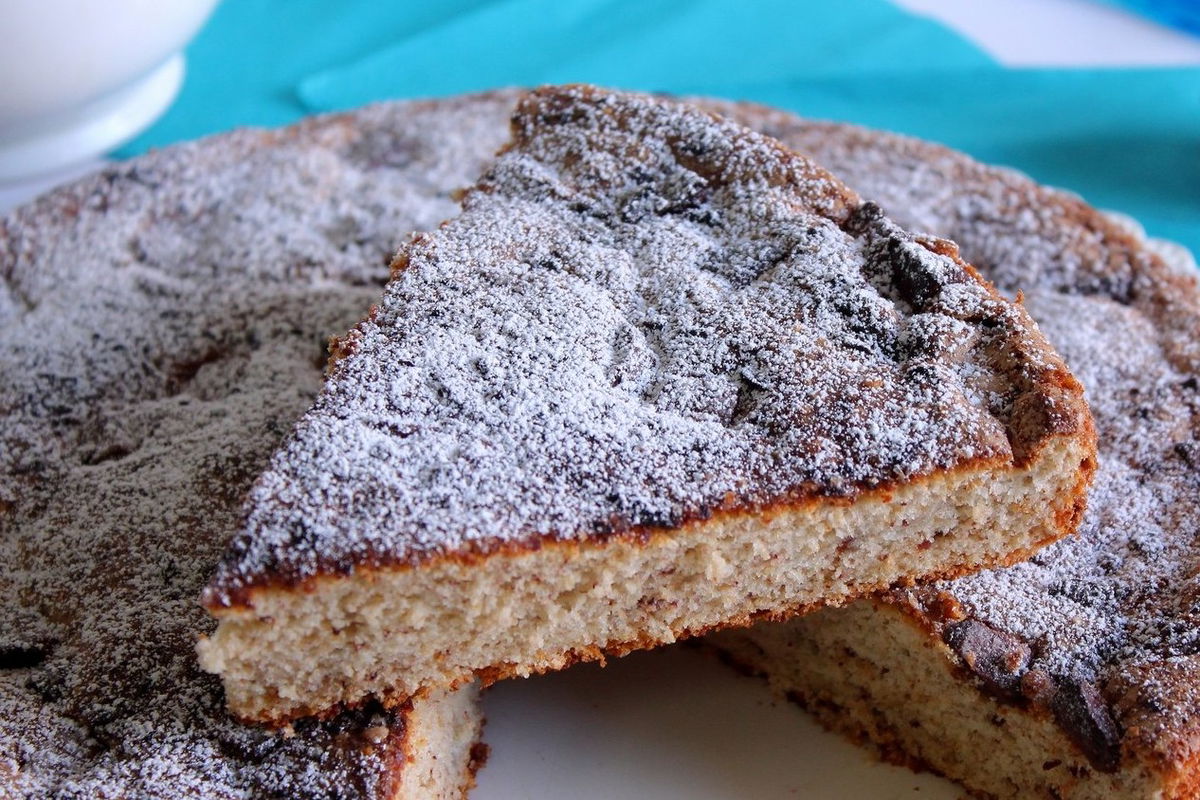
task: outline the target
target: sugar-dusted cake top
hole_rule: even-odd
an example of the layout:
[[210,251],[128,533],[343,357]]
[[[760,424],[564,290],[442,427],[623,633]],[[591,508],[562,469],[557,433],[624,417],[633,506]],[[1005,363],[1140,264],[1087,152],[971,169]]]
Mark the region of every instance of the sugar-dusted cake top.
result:
[[236,603],[248,587],[370,565],[408,563],[459,551],[487,551],[547,537],[577,539],[679,524],[723,510],[758,507],[820,495],[842,496],[982,460],[1018,461],[1048,433],[1081,424],[1077,387],[1020,309],[1003,301],[952,255],[952,245],[909,236],[816,165],[759,134],[676,102],[585,87],[539,89],[520,102],[512,122],[513,141],[464,199],[462,214],[403,248],[378,308],[340,343],[323,391],[250,493],[244,524],[205,598],[210,605]]

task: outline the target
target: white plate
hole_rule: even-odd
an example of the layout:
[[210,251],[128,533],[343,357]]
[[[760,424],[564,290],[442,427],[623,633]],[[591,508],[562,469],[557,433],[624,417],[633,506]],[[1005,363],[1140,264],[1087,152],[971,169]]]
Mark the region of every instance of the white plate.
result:
[[568,798],[572,800],[611,800],[615,798],[711,800],[735,798],[839,800],[854,798],[955,800],[963,794],[953,783],[881,763],[841,737],[826,732],[794,704],[774,698],[761,680],[742,676],[704,652],[679,645],[610,661],[606,669],[590,663],[559,673],[501,682],[485,694],[484,707],[489,719],[483,735],[491,747],[489,762],[479,774],[472,800],[520,800],[524,798]]

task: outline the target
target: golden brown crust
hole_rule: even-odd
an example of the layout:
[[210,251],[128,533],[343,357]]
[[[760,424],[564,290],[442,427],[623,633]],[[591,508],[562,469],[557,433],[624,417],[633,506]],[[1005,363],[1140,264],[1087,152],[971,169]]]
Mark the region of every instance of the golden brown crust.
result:
[[[574,551],[615,547],[639,547],[677,535],[681,531],[711,524],[716,525],[738,517],[752,517],[767,521],[777,514],[800,511],[828,504],[848,507],[859,501],[888,501],[901,485],[913,487],[942,480],[948,476],[979,471],[1011,469],[1004,461],[981,459],[904,482],[892,482],[864,491],[853,497],[828,497],[812,494],[763,506],[751,506],[733,501],[703,519],[691,519],[674,528],[639,526],[584,540],[570,540],[551,535],[528,537],[522,540],[487,540],[452,552],[428,555],[419,562],[390,562],[385,558],[361,560],[353,565],[329,564],[315,575],[301,578],[281,573],[268,574],[253,585],[219,595],[205,593],[206,608],[218,618],[232,611],[254,609],[254,596],[266,592],[289,591],[308,593],[320,592],[322,583],[354,574],[359,577],[385,571],[407,571],[446,562],[468,565],[478,564],[487,559],[511,557],[552,548]],[[986,567],[1004,566],[1026,560],[1033,552],[1074,532],[1086,508],[1087,493],[1096,469],[1094,425],[1080,400],[1076,412],[1082,414],[1077,426],[1066,425],[1066,430],[1042,437],[1035,450],[1026,450],[1025,467],[1056,437],[1079,437],[1088,455],[1080,461],[1076,479],[1070,491],[1064,494],[1055,514],[1056,531],[1031,548],[1024,548],[985,565],[956,565],[934,575],[922,576],[922,580],[948,579],[972,573]],[[857,596],[867,596],[888,587],[875,586],[861,590]],[[793,616],[798,610],[794,610],[771,618]],[[1072,391],[1079,391],[1078,383],[1072,378]]]
[[1200,752],[1193,752],[1191,756],[1186,758],[1168,759],[1167,763],[1171,771],[1163,773],[1163,783],[1165,787],[1164,800],[1197,800],[1200,796]]

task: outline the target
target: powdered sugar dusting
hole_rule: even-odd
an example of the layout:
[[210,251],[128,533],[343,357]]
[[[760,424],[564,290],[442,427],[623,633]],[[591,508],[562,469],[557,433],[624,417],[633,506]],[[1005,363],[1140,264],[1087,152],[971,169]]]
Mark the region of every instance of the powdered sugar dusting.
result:
[[827,174],[758,135],[677,104],[586,89],[543,90],[522,105],[514,119],[515,142],[467,197],[462,215],[413,243],[373,317],[354,331],[319,400],[251,492],[246,525],[214,580],[208,602],[227,602],[247,585],[370,563],[415,561],[441,553],[540,536],[580,538],[636,526],[673,526],[731,503],[748,506],[811,493],[838,495],[987,457],[1012,455],[1006,425],[1012,400],[1057,364],[1026,337],[1027,360],[996,358],[1028,330],[1022,313],[994,298],[956,262],[925,247],[847,192]]
[[1038,641],[1046,667],[1057,674],[1079,672],[1091,680],[1101,674],[1106,662],[1200,654],[1200,616],[1181,597],[1200,568],[1198,484],[1192,460],[1196,452],[1198,397],[1195,374],[1176,370],[1165,358],[1153,324],[1139,311],[1103,298],[1030,293],[1029,308],[1092,390],[1089,394],[1101,433],[1103,467],[1093,491],[1092,508],[1079,537],[1058,544],[1031,562],[955,583],[955,592],[966,599],[983,619]]
[[0,630],[0,796],[32,798],[389,798],[406,715],[369,709],[324,723],[300,722],[288,738],[236,723],[226,715],[220,682],[198,670],[193,643],[209,624],[196,598],[235,525],[244,492],[295,418],[309,405],[320,384],[327,336],[346,330],[378,295],[397,236],[404,230],[429,227],[456,209],[449,191],[470,181],[502,140],[511,98],[367,109],[349,121],[328,118],[282,134],[238,133],[136,159],[0,219],[0,270],[5,286],[0,315],[6,350],[0,369],[0,591],[8,606]]

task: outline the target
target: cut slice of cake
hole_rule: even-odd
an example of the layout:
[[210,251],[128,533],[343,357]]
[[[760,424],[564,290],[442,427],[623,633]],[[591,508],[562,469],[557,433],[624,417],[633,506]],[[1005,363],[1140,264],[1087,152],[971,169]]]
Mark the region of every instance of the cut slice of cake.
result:
[[943,241],[909,235],[823,170],[762,135],[678,103],[584,86],[531,92],[514,112],[513,141],[463,201],[462,214],[402,249],[379,307],[336,346],[324,390],[252,488],[241,529],[203,597],[220,626],[200,647],[202,665],[222,676],[231,708],[242,717],[278,722],[379,697],[391,704],[430,689],[545,670],[833,603],[918,577],[950,576],[1022,558],[1075,528],[1094,465],[1094,437],[1081,389],[1020,306],[1004,301]]
[[1087,387],[1099,435],[1100,466],[1079,535],[1045,549],[1027,563],[884,596],[785,623],[719,633],[707,640],[815,713],[825,724],[870,744],[891,760],[931,769],[957,780],[981,798],[1192,800],[1200,796],[1200,390],[1200,294],[1194,262],[1178,247],[1164,246],[1078,200],[1007,170],[991,168],[936,145],[855,128],[803,122],[775,111],[723,108],[817,158],[869,197],[876,198],[910,223],[956,239],[966,255],[1005,291],[1024,291],[1029,309]]

